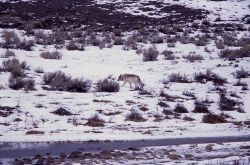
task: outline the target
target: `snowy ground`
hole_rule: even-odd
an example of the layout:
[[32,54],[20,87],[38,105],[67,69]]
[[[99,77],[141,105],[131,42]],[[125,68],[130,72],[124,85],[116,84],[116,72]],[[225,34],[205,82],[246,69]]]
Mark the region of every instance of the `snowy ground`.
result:
[[[185,115],[196,119],[195,121],[189,122],[178,119],[168,119],[157,122],[154,121],[154,115],[158,114],[162,115],[162,107],[157,105],[160,99],[157,95],[163,87],[162,80],[172,73],[183,73],[191,77],[195,72],[204,71],[208,68],[228,79],[229,83],[226,85],[231,92],[236,92],[242,99],[241,101],[245,103],[243,108],[247,113],[229,112],[228,114],[233,117],[232,121],[242,121],[249,120],[249,91],[241,92],[239,88],[231,85],[236,82],[232,74],[236,70],[229,63],[218,58],[216,52],[211,54],[204,54],[205,60],[199,63],[189,63],[182,59],[178,60],[178,64],[173,64],[169,61],[164,60],[159,57],[159,60],[154,62],[142,62],[142,57],[138,55],[133,51],[123,51],[120,47],[116,47],[109,49],[99,50],[99,48],[89,47],[85,52],[75,52],[63,51],[63,60],[51,60],[41,59],[39,56],[40,51],[27,52],[15,51],[18,57],[21,61],[25,61],[30,65],[32,70],[38,67],[43,68],[45,72],[50,72],[60,70],[75,77],[82,77],[90,79],[94,82],[111,74],[116,77],[121,73],[133,73],[139,75],[146,85],[145,88],[153,92],[153,97],[144,97],[139,95],[137,91],[130,91],[129,86],[122,87],[120,92],[112,94],[107,93],[91,92],[87,94],[39,90],[42,79],[40,74],[28,73],[36,79],[36,87],[38,90],[27,92],[21,90],[17,91],[11,90],[5,85],[5,89],[1,91],[1,106],[20,106],[20,112],[13,115],[7,118],[1,118],[1,123],[9,123],[11,126],[2,126],[0,140],[6,141],[67,140],[110,139],[125,139],[156,138],[174,136],[209,136],[226,135],[230,135],[249,134],[249,128],[239,127],[230,123],[215,125],[201,123],[201,114],[195,114],[191,112]],[[185,84],[173,83],[168,89],[164,89],[167,93],[184,97],[182,93],[189,90],[201,99],[208,99],[214,102],[210,108],[211,112],[218,113],[222,113],[217,109],[218,96],[218,92],[210,92],[215,86],[209,82],[205,84],[196,84],[198,83]],[[141,106],[147,107],[149,110],[142,113],[148,121],[141,123],[137,123],[125,121],[125,116],[129,113],[132,108],[137,109]],[[85,123],[86,119],[101,111],[103,112],[99,115],[106,121],[105,128],[93,128],[81,125]],[[61,107],[68,109],[73,113],[77,115],[66,117],[57,116],[49,113]],[[46,135],[40,136],[38,140],[32,136],[25,136],[26,131],[34,128],[34,124],[38,126],[37,130],[45,131]],[[248,64],[250,59],[243,59],[238,63],[240,67],[250,70]],[[187,98],[183,103],[189,110],[192,110],[194,101]],[[6,81],[8,73],[1,73],[2,86]],[[176,54],[182,55],[183,50],[182,45],[179,45],[173,50],[181,52]],[[113,116],[107,116],[104,114],[110,112],[120,112],[120,114]],[[194,49],[194,45],[185,45],[185,49]],[[109,103],[102,102],[98,103],[94,102],[95,99],[108,101]],[[23,121],[17,123],[13,122],[18,117]],[[225,67],[216,68],[216,64],[221,64]],[[80,124],[77,126],[73,126],[73,120]],[[174,107],[176,103],[171,101],[169,105]],[[165,45],[158,45],[159,49],[163,49]],[[149,129],[151,134],[144,135]],[[131,105],[127,101],[134,101]],[[196,51],[202,51],[201,47]],[[96,135],[95,131],[101,132]],[[249,79],[244,80],[249,83]],[[73,131],[75,136],[71,136]]]
[[[243,90],[238,86],[233,86],[237,81],[233,73],[242,68],[250,72],[250,57],[234,61],[229,61],[218,57],[219,51],[212,40],[206,47],[211,51],[204,51],[205,46],[196,46],[192,44],[182,44],[178,41],[174,47],[169,48],[166,43],[156,44],[158,51],[171,50],[177,58],[176,60],[165,60],[163,55],[159,55],[158,60],[151,62],[143,62],[142,55],[138,55],[135,50],[124,51],[121,46],[114,46],[110,48],[99,49],[98,47],[88,46],[85,51],[69,51],[64,48],[59,50],[63,55],[61,60],[55,60],[41,59],[40,52],[56,50],[53,46],[34,45],[33,51],[13,50],[20,61],[26,61],[30,68],[27,75],[36,81],[35,91],[13,90],[8,87],[9,72],[0,72],[0,106],[17,107],[11,116],[0,118],[0,141],[52,141],[75,140],[119,140],[146,139],[176,137],[217,136],[246,135],[250,134],[249,125],[245,124],[235,124],[235,122],[250,121],[250,90]],[[138,74],[145,85],[144,89],[151,95],[140,95],[138,91],[131,90],[128,85],[121,88],[119,92],[115,93],[95,92],[94,84],[88,93],[75,93],[56,91],[49,91],[42,89],[43,79],[43,73],[35,73],[35,68],[42,68],[45,73],[60,70],[75,78],[85,78],[90,80],[94,83],[112,74],[116,80],[121,73]],[[228,123],[220,124],[207,124],[202,122],[203,114],[193,113],[195,100],[183,94],[187,92],[191,93],[201,100],[211,100],[209,111],[215,114],[222,114],[218,107],[219,95],[213,82],[199,83],[195,82],[189,83],[171,83],[164,85],[161,81],[168,79],[169,74],[178,73],[187,75],[189,79],[193,81],[194,73],[204,72],[208,69],[227,79],[227,83],[220,87],[226,89],[228,94],[234,94],[238,96],[233,99],[243,103],[241,107],[246,113],[240,113],[236,111],[226,111]],[[238,20],[249,13],[249,1],[226,1],[218,2],[206,1],[206,6],[203,5],[204,1],[191,1],[182,0],[178,1],[165,1],[161,3],[177,3],[210,11],[209,19],[221,16],[223,20]],[[177,117],[165,118],[163,112],[165,108],[157,104],[165,99],[160,96],[161,90],[172,96],[179,96],[175,101],[165,101],[171,110],[180,102],[190,111]],[[96,114],[105,121],[104,127],[94,127],[86,126],[87,119]],[[132,110],[137,110],[147,121],[141,122],[126,121],[126,117]],[[204,60],[192,63],[181,57],[193,51],[203,56]],[[59,116],[51,113],[59,108],[64,108],[76,115],[68,116]],[[44,131],[42,135],[25,135],[28,130]],[[237,32],[237,37],[249,37],[249,31]],[[126,12],[135,11],[133,3],[131,8],[119,10]],[[250,86],[250,77],[242,79],[246,84]],[[15,31],[23,37],[25,31],[17,30]],[[184,117],[192,117],[194,121],[183,120]],[[0,54],[4,53],[7,49],[0,48]],[[151,44],[139,44],[145,48]],[[0,63],[7,59],[0,57]],[[97,1],[97,3],[108,3],[105,1]],[[22,120],[18,122],[14,120],[18,118]],[[142,5],[140,0],[136,5]],[[161,120],[156,120],[158,116]]]

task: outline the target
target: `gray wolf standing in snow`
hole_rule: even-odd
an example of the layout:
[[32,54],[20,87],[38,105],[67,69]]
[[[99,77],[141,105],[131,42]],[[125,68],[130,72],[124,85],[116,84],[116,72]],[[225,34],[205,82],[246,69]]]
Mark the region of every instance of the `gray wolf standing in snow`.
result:
[[119,76],[118,81],[124,81],[123,85],[121,86],[123,86],[127,83],[129,83],[131,89],[132,87],[132,83],[135,84],[135,88],[143,88],[144,85],[141,81],[139,76],[132,74],[123,74]]

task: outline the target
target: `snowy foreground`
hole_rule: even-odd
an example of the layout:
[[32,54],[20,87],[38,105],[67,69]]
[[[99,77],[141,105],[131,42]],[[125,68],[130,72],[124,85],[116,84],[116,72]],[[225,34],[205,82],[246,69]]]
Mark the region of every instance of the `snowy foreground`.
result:
[[[70,154],[62,154],[59,156],[52,156],[48,154],[43,156],[39,156],[37,155],[31,158],[20,159],[16,159],[14,162],[17,164],[32,164],[44,162],[42,163],[47,164],[71,164],[75,165],[86,164],[127,164],[131,165],[136,164],[144,164],[148,165],[155,164],[164,165],[162,164],[173,165],[178,164],[185,165],[189,164],[208,165],[234,165],[236,164],[245,165],[250,163],[249,156],[249,142],[239,142],[235,143],[218,143],[187,145],[172,146],[156,147],[136,148],[132,148],[121,150],[117,150],[97,152],[90,153],[82,152],[77,151]],[[6,159],[2,159],[0,162],[7,164],[13,164],[13,161]]]
[[[239,81],[235,76],[237,70],[243,69],[248,72],[250,71],[250,58],[246,57],[231,61],[218,57],[221,50],[217,49],[215,41],[211,40],[206,46],[197,46],[192,43],[183,44],[177,41],[174,46],[167,47],[166,43],[158,43],[154,45],[160,53],[166,50],[174,52],[175,60],[166,60],[163,54],[159,55],[156,61],[144,62],[142,55],[133,50],[123,50],[123,46],[115,45],[111,48],[100,48],[96,46],[86,46],[84,51],[68,51],[65,47],[57,50],[62,54],[62,59],[58,60],[44,59],[40,57],[42,51],[56,51],[54,45],[47,46],[36,44],[32,48],[32,52],[18,49],[9,49],[15,53],[15,57],[21,62],[25,61],[30,68],[24,72],[28,77],[35,80],[35,90],[14,90],[9,88],[8,81],[10,72],[0,72],[0,107],[14,107],[14,112],[6,117],[0,117],[0,142],[38,141],[65,141],[112,140],[159,139],[164,138],[187,137],[237,136],[250,135],[249,123],[250,119],[250,94],[249,89],[242,90],[242,86],[234,86]],[[208,20],[213,20],[220,15],[222,20],[236,20],[240,22],[242,17],[249,14],[249,1],[226,1],[218,2],[206,1],[207,5],[203,6],[204,1],[190,1],[183,0],[171,2],[191,7],[209,10]],[[84,78],[92,81],[92,85],[88,93],[77,93],[61,91],[52,91],[44,89],[43,75],[48,72],[54,72],[59,70],[74,78]],[[111,75],[117,80],[118,76],[125,73],[137,74],[145,85],[143,90],[146,94],[139,91],[130,89],[128,84],[120,88],[120,92],[109,93],[96,91],[95,85],[97,81]],[[209,113],[226,116],[227,123],[208,124],[202,121],[204,113],[193,113],[195,100],[205,100],[209,102]],[[194,73],[205,72],[209,70],[228,80],[225,84],[219,86],[210,81],[201,83],[194,81]],[[220,98],[219,91],[225,89],[227,97],[239,102],[238,111],[220,111],[219,106]],[[190,81],[189,83],[169,82],[164,84],[172,73],[179,73],[186,76]],[[182,104],[189,112],[173,115],[164,115],[164,109],[173,110],[177,104]],[[94,127],[86,125],[87,120],[96,115],[104,121],[104,126]],[[139,122],[129,121],[126,116],[136,111],[145,119]],[[190,52],[200,55],[204,58],[193,63],[182,57],[191,53]],[[34,39],[34,36],[26,36],[24,30],[8,29],[1,29],[1,34],[6,30],[14,30],[21,38]],[[74,115],[62,116],[51,113],[60,108],[66,109]],[[235,38],[250,37],[249,30],[233,32]],[[129,13],[141,4],[140,0],[136,5],[126,9],[121,8],[117,12]],[[250,76],[241,79],[245,86],[250,86]],[[139,43],[139,47],[143,49],[150,47],[150,43]],[[164,93],[173,98],[169,100],[160,94]],[[7,50],[0,47],[0,54],[4,54]],[[133,34],[132,32],[125,32],[124,38]],[[34,72],[38,68],[42,68],[43,73]],[[201,32],[194,32],[189,36],[195,36]],[[231,49],[238,49],[239,47],[225,46]],[[99,5],[107,2],[96,0]],[[31,130],[37,132],[33,134],[26,133]],[[245,29],[249,28],[249,24],[244,24]],[[1,63],[7,58],[0,58]],[[220,8],[218,12],[215,8]],[[50,29],[45,32],[50,33]],[[164,37],[164,33],[159,35]],[[189,146],[185,147],[187,151]]]

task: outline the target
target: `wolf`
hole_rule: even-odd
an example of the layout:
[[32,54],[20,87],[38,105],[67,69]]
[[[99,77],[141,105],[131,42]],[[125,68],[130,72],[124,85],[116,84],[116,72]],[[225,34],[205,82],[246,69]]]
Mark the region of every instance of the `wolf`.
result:
[[123,86],[128,82],[130,86],[131,89],[132,87],[132,83],[133,83],[135,84],[135,88],[143,88],[144,85],[141,81],[139,76],[134,74],[121,74],[120,76],[119,74],[118,81],[124,81],[123,85],[121,86]]

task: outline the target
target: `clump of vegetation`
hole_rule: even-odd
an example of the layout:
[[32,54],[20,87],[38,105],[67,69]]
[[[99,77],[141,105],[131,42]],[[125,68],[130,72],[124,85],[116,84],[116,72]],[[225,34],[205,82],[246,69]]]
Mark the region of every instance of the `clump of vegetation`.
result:
[[203,122],[206,123],[212,124],[223,123],[227,123],[227,121],[225,117],[221,115],[218,115],[209,113],[209,114],[204,115],[202,119]]
[[235,76],[237,79],[246,78],[249,76],[250,76],[250,73],[242,68],[240,69],[242,70],[237,70],[236,69]]
[[212,81],[215,85],[222,85],[227,82],[227,80],[212,72],[211,70],[207,70],[205,73],[199,72],[201,73],[196,73],[194,77],[194,79],[198,82],[203,83],[208,81]]
[[95,114],[95,115],[89,118],[88,119],[87,123],[85,123],[85,125],[93,127],[103,127],[105,122],[104,121],[104,120],[100,118],[98,114]]
[[77,41],[72,40],[66,45],[66,49],[71,51],[74,50],[80,50],[80,47],[78,43],[75,42]]
[[20,63],[18,59],[14,58],[13,59],[5,60],[3,61],[2,66],[2,70],[5,71],[9,72],[13,72],[17,70],[29,70],[29,67],[26,62],[24,62]]
[[16,110],[17,107],[2,106],[0,106],[0,116],[3,117],[7,117],[12,114],[13,114],[14,110]]
[[195,37],[197,37],[195,41],[194,42],[195,45],[198,46],[206,46],[209,42],[209,37],[205,35],[200,35],[202,36],[198,35]]
[[38,73],[44,73],[44,71],[42,67],[39,67],[35,69],[35,72]]
[[60,52],[56,51],[51,52],[47,51],[45,52],[43,52],[40,54],[40,58],[41,57],[45,59],[58,59],[58,60],[62,58],[62,54]]
[[56,115],[63,116],[67,116],[74,115],[72,113],[67,110],[63,108],[60,108],[56,110],[52,112],[50,112]]
[[223,42],[220,42],[216,43],[217,50],[218,49],[225,49],[225,46]]
[[197,100],[196,99],[194,103],[195,107],[193,111],[195,113],[209,113],[208,109],[208,105],[203,101]]
[[32,50],[32,46],[34,46],[34,41],[32,40],[27,40],[26,39],[22,40],[22,42],[20,44],[18,48],[21,49],[23,49],[27,51],[31,51]]
[[191,117],[185,116],[183,119],[183,120],[188,121],[194,121],[195,119]]
[[195,52],[191,52],[187,55],[185,55],[182,57],[190,62],[194,62],[204,60],[204,59],[201,55],[197,55]]
[[41,135],[45,133],[46,132],[41,131],[32,130],[28,131],[24,134],[29,135],[36,135],[40,134]]
[[186,107],[183,107],[185,106],[181,104],[177,104],[174,109],[174,112],[179,113],[189,113]]
[[13,31],[4,31],[2,35],[3,39],[3,48],[8,48],[8,49],[10,48],[17,49],[20,45],[21,42],[20,39],[17,34]]
[[45,84],[50,86],[50,90],[55,90],[73,92],[80,92],[87,93],[91,86],[91,81],[89,80],[79,79],[75,78],[74,80],[71,76],[68,76],[64,73],[60,71],[56,71],[56,72],[49,73],[45,73],[43,80],[45,83]]
[[5,58],[14,57],[15,55],[16,54],[12,51],[8,50],[0,57]]
[[67,32],[60,30],[56,29],[58,30],[56,30],[51,33],[44,33],[46,32],[42,30],[36,31],[34,35],[35,35],[35,41],[37,44],[46,45],[54,45],[52,44],[59,45],[63,45],[65,42],[65,40],[69,40],[70,38],[70,37]]
[[246,19],[246,24],[250,24],[250,17],[249,17],[247,18]]
[[7,60],[3,61],[1,70],[12,73],[9,79],[9,86],[11,89],[18,90],[23,88],[26,90],[34,90],[35,88],[35,82],[33,79],[29,78],[25,78],[26,76],[24,72],[24,70],[28,70],[29,68],[29,66],[24,62],[20,63],[18,59],[14,58],[10,60]]
[[126,116],[126,120],[128,121],[141,122],[143,122],[147,120],[141,116],[143,115],[137,111],[133,109],[132,109],[130,113]]
[[233,111],[237,108],[234,107],[237,105],[237,102],[234,100],[227,97],[226,96],[224,92],[220,93],[220,96],[219,107],[221,111]]
[[34,41],[32,40],[28,40],[24,39],[21,41],[17,34],[13,31],[4,31],[2,36],[3,38],[3,43],[0,45],[4,48],[11,49],[9,48],[16,49],[23,49],[29,51],[31,51],[31,47],[34,46]]
[[24,79],[20,77],[11,76],[9,79],[9,86],[11,89],[18,90],[24,88],[24,90],[34,90],[35,88],[35,82],[34,80],[30,78],[26,79]]
[[143,61],[156,61],[159,54],[159,51],[155,48],[157,47],[151,47],[147,49],[144,49],[143,52]]
[[122,37],[115,37],[113,43],[113,45],[123,45],[124,41]]
[[118,82],[116,81],[115,80],[115,79],[110,76],[102,80],[99,80],[97,83],[97,91],[100,92],[118,92],[120,88],[120,86]]
[[233,61],[231,60],[236,60],[238,58],[250,57],[250,45],[247,45],[239,49],[233,50],[227,49],[220,52],[220,57],[223,58],[228,58],[226,59]]
[[162,52],[162,53],[164,56],[166,60],[174,60],[177,58],[173,55],[175,54],[171,51],[165,50],[167,51]]
[[248,90],[248,84],[247,83],[242,81],[240,79],[233,85],[236,86],[242,86],[242,90]]
[[190,82],[186,75],[184,75],[186,74],[182,75],[179,73],[172,73],[170,76],[169,74],[168,81],[171,82],[186,83],[190,83]]
[[164,41],[164,37],[160,36],[157,34],[158,35],[153,35],[150,40],[151,40],[152,45],[153,44],[157,44],[165,42]]

